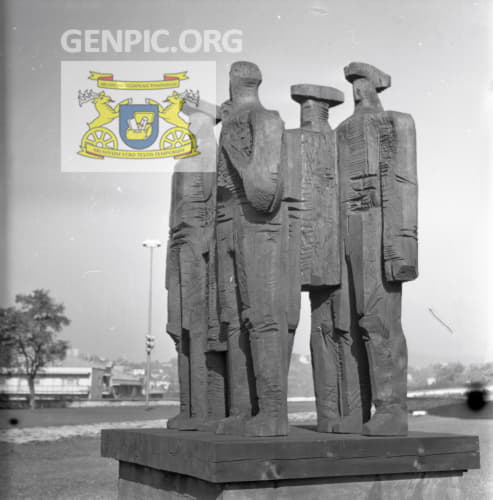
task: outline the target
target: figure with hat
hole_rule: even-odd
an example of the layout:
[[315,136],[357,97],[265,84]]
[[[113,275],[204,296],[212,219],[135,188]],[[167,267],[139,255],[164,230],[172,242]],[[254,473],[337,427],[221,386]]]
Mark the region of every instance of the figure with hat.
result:
[[359,401],[360,393],[356,361],[354,353],[356,347],[345,325],[336,314],[340,291],[341,274],[340,255],[339,186],[337,180],[337,158],[336,135],[328,121],[330,109],[344,102],[344,94],[336,88],[310,84],[300,84],[291,86],[291,97],[300,104],[300,128],[286,131],[285,136],[286,164],[284,197],[289,206],[289,219],[290,293],[292,297],[288,311],[289,340],[287,356],[291,355],[293,328],[299,317],[300,290],[309,292],[311,308],[311,325],[310,346],[317,411],[317,429],[321,432],[330,432],[342,426],[348,431],[348,422],[342,419],[349,400]]
[[[378,94],[390,86],[390,76],[367,63],[351,63],[345,69],[345,78],[353,84],[354,113],[337,127],[338,179],[340,190],[341,245],[342,251],[341,299],[338,305],[338,315],[363,338],[367,355],[359,360],[362,389],[368,386],[373,412],[368,405],[361,410],[358,405],[348,407],[345,419],[359,425],[362,433],[368,435],[405,435],[407,431],[407,347],[401,324],[401,305],[402,283],[417,278],[417,193],[415,127],[411,115],[392,111],[384,111]],[[350,432],[356,431],[352,424]]]

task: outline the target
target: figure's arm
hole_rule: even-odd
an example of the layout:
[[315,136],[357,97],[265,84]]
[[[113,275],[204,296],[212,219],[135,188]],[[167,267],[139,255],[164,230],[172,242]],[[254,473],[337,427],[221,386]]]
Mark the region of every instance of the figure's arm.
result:
[[167,305],[168,315],[166,329],[167,333],[172,337],[176,345],[179,341],[181,334],[181,306],[180,281],[179,258],[175,250],[171,248],[170,242],[168,242],[166,261],[166,265],[165,286],[168,292],[167,297]]
[[392,281],[409,281],[415,279],[418,275],[417,205],[418,192],[417,179],[416,152],[416,132],[413,118],[407,114],[389,111],[385,113],[386,121],[391,123],[391,137],[383,138],[383,141],[392,141],[384,148],[380,145],[381,157],[391,148],[389,157],[380,160],[380,170],[382,189],[384,266],[387,280]]
[[283,189],[281,171],[281,148],[284,125],[277,112],[273,111],[251,112],[250,123],[252,138],[252,151],[246,162],[234,154],[230,145],[225,145],[226,154],[234,167],[238,172],[243,182],[246,196],[248,200],[256,210],[267,213],[272,213],[277,209],[281,200]]

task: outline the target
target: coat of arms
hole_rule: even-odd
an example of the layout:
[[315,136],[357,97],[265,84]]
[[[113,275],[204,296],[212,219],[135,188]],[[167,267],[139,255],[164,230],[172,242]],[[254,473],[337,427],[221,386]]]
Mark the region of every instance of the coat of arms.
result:
[[[197,154],[195,137],[189,129],[188,124],[179,114],[185,101],[198,106],[200,98],[199,93],[189,90],[179,93],[175,90],[160,102],[150,98],[145,98],[143,103],[134,103],[131,97],[115,103],[113,96],[117,90],[159,90],[179,87],[180,80],[187,79],[186,72],[174,74],[165,74],[163,80],[142,82],[130,81],[115,81],[112,74],[91,73],[89,79],[97,81],[100,88],[110,89],[111,93],[104,89],[98,92],[91,89],[83,91],[79,90],[78,99],[80,107],[87,103],[93,103],[97,116],[88,124],[88,129],[81,138],[79,155],[99,160],[106,157],[128,159],[150,159],[171,157],[178,158],[192,156]],[[120,139],[129,149],[119,149]],[[112,126],[113,122],[118,119],[118,128]],[[167,124],[163,130],[163,124]]]

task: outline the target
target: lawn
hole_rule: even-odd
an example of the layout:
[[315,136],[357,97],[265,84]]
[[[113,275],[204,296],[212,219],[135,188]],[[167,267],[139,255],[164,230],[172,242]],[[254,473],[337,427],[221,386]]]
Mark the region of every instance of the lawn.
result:
[[61,439],[53,442],[42,442],[20,445],[14,445],[1,443],[0,456],[0,498],[7,500],[24,499],[48,500],[63,499],[85,499],[89,500],[112,499],[117,498],[117,474],[118,466],[116,460],[100,458],[100,439],[91,438]]

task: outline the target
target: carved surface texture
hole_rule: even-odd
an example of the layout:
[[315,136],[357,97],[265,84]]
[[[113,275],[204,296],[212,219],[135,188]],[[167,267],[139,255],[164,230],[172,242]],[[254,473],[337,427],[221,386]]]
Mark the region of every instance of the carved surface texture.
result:
[[405,435],[407,431],[406,387],[407,373],[407,348],[401,324],[401,283],[417,278],[417,196],[415,128],[411,115],[384,110],[378,94],[390,86],[390,76],[367,63],[351,63],[343,70],[353,89],[354,113],[333,130],[329,123],[329,110],[345,101],[343,93],[336,88],[309,84],[292,85],[291,96],[300,106],[300,128],[286,131],[278,112],[265,109],[259,101],[258,88],[263,78],[255,63],[236,62],[230,67],[230,97],[219,109],[222,122],[216,173],[209,153],[215,149],[213,130],[215,117],[204,127],[206,112],[190,107],[192,131],[195,117],[200,155],[178,163],[173,179],[167,270],[168,302],[168,331],[177,344],[181,403],[180,414],[167,425],[171,428],[212,430],[220,434],[252,436],[280,436],[287,433],[287,376],[295,333],[298,326],[302,291],[308,291],[311,305],[310,343],[319,432],[377,435]]
[[[168,423],[169,428],[193,429],[214,417],[223,418],[226,413],[224,356],[214,352],[225,350],[225,343],[221,338],[217,314],[216,247],[214,236],[216,191],[215,168],[209,164],[215,163],[213,121],[209,118],[208,127],[201,126],[197,138],[203,148],[202,155],[178,161],[172,179],[172,199],[170,211],[170,235],[168,243],[166,286],[168,290],[168,321],[167,330],[174,340],[177,348],[180,386],[180,414]],[[197,112],[191,116],[191,124],[194,125],[194,117],[202,114]],[[204,115],[197,119],[204,124]]]
[[[406,391],[407,365],[407,348],[401,325],[401,282],[416,277],[416,182],[415,172],[414,129],[395,121],[395,114],[377,111],[357,112],[338,127],[339,178],[341,201],[341,223],[345,263],[348,282],[342,298],[343,306],[342,313],[348,315],[347,322],[354,325],[355,318],[351,319],[352,309],[357,319],[357,339],[363,338],[366,347],[367,361],[360,357],[359,364],[368,362],[368,375],[359,369],[362,404],[371,399],[376,411],[363,430],[370,434],[405,434],[407,429]],[[363,414],[368,416],[369,408],[363,408]],[[370,395],[364,393],[370,388]]]

